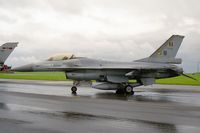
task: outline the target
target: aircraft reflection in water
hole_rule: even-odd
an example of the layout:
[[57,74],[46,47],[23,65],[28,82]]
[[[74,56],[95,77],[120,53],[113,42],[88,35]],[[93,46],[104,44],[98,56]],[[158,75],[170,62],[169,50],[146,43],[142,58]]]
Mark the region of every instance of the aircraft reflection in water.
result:
[[[192,78],[182,73],[183,69],[173,64],[181,64],[183,60],[175,58],[175,57],[184,37],[179,35],[172,35],[166,42],[153,53],[150,57],[138,60],[131,62],[121,62],[100,60],[81,57],[76,57],[73,55],[57,55],[49,58],[48,60],[37,63],[33,63],[12,69],[15,71],[22,71],[26,72],[33,71],[64,71],[68,79],[75,80],[71,89],[73,93],[77,91],[77,87],[80,83],[80,81],[88,81],[95,80],[101,83],[92,87],[95,88],[105,90],[116,90],[117,93],[121,93],[134,94],[133,88],[138,86],[145,85],[151,85],[155,83],[155,79],[165,78],[178,76],[183,75]],[[129,83],[129,79],[134,79],[137,81],[134,83]]]

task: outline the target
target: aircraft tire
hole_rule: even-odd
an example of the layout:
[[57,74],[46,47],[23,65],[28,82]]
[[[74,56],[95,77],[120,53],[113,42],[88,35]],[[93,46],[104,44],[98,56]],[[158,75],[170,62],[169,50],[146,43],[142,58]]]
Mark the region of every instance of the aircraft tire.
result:
[[130,94],[133,95],[134,94],[133,87],[131,85],[127,85],[124,89],[124,91],[126,94]]
[[75,87],[74,85],[71,89],[72,92],[75,93],[76,93],[77,89],[76,85]]

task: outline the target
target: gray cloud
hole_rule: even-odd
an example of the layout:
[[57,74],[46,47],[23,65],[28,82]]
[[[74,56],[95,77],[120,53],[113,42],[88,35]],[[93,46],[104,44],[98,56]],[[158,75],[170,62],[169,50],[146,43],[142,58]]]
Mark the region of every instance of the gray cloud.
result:
[[0,0],[0,44],[9,41],[20,41],[19,46],[9,58],[6,63],[10,65],[16,66],[27,63],[32,61],[36,61],[47,58],[49,55],[60,52],[69,52],[74,53],[80,56],[113,60],[130,61],[148,56],[167,39],[173,34],[181,34],[186,36],[177,56],[183,58],[183,66],[186,72],[195,72],[197,63],[200,59],[199,49],[200,35],[200,14],[199,1],[195,0],[152,0],[148,1],[144,0],[94,0],[42,0],[29,1],[25,0],[14,0],[10,1],[6,0]]

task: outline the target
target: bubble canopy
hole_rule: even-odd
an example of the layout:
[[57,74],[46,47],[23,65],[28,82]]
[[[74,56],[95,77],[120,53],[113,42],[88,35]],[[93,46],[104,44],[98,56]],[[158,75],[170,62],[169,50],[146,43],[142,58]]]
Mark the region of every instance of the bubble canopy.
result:
[[60,54],[55,54],[51,56],[46,60],[49,61],[56,61],[65,60],[74,59],[75,57],[75,55],[74,54],[66,53],[58,53]]

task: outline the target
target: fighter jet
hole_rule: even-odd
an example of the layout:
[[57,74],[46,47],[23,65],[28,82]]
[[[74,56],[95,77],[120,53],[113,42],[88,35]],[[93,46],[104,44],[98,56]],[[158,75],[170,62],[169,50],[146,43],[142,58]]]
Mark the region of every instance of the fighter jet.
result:
[[[154,84],[156,79],[175,77],[180,75],[184,75],[182,70],[184,69],[174,64],[181,64],[182,60],[175,57],[181,44],[183,40],[184,36],[178,35],[172,35],[169,39],[150,56],[146,58],[141,59],[130,62],[122,62],[101,60],[82,57],[77,57],[73,55],[69,56],[62,56],[60,55],[54,56],[45,61],[30,64],[19,67],[12,69],[15,71],[22,71],[26,72],[33,71],[61,71],[65,72],[67,79],[71,79],[74,81],[73,85],[71,89],[72,92],[76,92],[78,84],[82,81],[88,81],[95,80],[100,83],[91,87],[104,90],[116,90],[117,93],[134,94],[133,88],[144,85],[145,86]],[[135,83],[130,83],[129,80],[135,80]]]
[[6,43],[1,46],[0,47],[0,69],[1,71],[4,66],[4,63],[8,57],[13,51],[15,48],[16,47],[17,47],[18,42],[8,42]]

